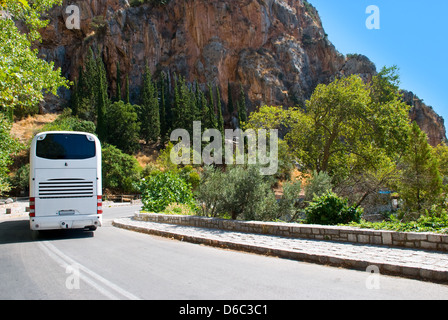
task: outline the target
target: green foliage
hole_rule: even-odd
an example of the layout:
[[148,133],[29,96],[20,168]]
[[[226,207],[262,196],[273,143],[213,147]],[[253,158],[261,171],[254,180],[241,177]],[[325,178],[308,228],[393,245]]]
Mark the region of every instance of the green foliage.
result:
[[288,181],[283,184],[283,195],[278,204],[278,208],[279,212],[278,217],[282,217],[287,219],[289,221],[295,221],[302,210],[300,205],[301,181],[297,180],[298,181]]
[[21,167],[9,177],[9,181],[11,188],[11,192],[15,192],[17,195],[21,191],[25,191],[29,189],[29,180],[30,166],[28,162],[27,164]]
[[138,135],[140,128],[137,118],[136,107],[130,104],[126,104],[122,101],[118,101],[109,106],[106,116],[106,122],[108,127],[107,136],[107,142],[117,147],[121,150],[127,153],[131,153],[137,150],[138,147],[139,135]]
[[202,214],[211,217],[229,214],[233,220],[239,217],[245,220],[275,220],[278,216],[278,209],[275,196],[270,187],[272,182],[270,177],[260,175],[258,166],[247,165],[247,167],[235,165],[236,166],[228,166],[226,171],[222,172],[220,168],[206,167],[201,178],[201,183],[196,193],[196,197],[201,204]]
[[343,199],[339,197],[333,192],[329,191],[323,195],[315,198],[305,210],[306,218],[307,223],[313,224],[330,225],[345,224],[352,221],[359,222],[362,214],[362,209],[353,206],[349,206],[347,199]]
[[140,136],[148,143],[152,141],[156,142],[160,135],[160,122],[159,103],[157,87],[153,81],[152,76],[148,67],[147,66],[144,75],[143,86],[141,92],[141,105],[137,108],[138,114],[138,119],[141,125],[140,132]]
[[239,98],[237,102],[238,116],[239,126],[242,128],[247,120],[247,110],[245,98],[245,94],[242,86],[240,83],[240,89]]
[[[41,39],[38,30],[47,26],[48,20],[41,20],[41,15],[55,4],[60,4],[62,1],[46,0],[36,0],[29,4],[25,1],[3,0],[0,3],[0,10],[9,12],[13,16],[14,20],[7,18],[0,19],[0,110],[9,115],[11,121],[14,110],[20,116],[37,113],[37,104],[44,99],[44,93],[48,92],[56,95],[59,87],[68,87],[69,81],[62,77],[60,68],[54,70],[54,62],[49,63],[39,58],[37,49],[31,50],[32,42]],[[14,21],[24,22],[28,29],[26,34],[20,32]]]
[[15,139],[11,137],[10,132],[12,125],[5,117],[1,112],[0,115],[0,195],[2,195],[6,192],[10,190],[10,185],[8,180],[9,166],[13,163],[12,155],[16,154],[22,147],[19,142]]
[[106,115],[108,106],[110,102],[107,94],[108,86],[105,68],[100,52],[93,53],[95,52],[90,48],[84,67],[79,69],[79,79],[75,80],[75,85],[70,103],[70,106],[73,111],[73,114],[85,120],[91,121],[96,123],[96,132],[101,141],[107,141],[107,128]]
[[228,82],[228,98],[227,109],[229,114],[232,115],[234,111],[234,108],[232,94],[231,89],[230,82]]
[[142,194],[143,210],[156,213],[164,211],[168,205],[175,203],[188,205],[191,209],[195,207],[193,196],[189,185],[177,174],[171,171],[164,172],[162,171],[153,171],[150,175],[144,178],[140,185],[140,189]]
[[200,183],[200,176],[198,172],[194,170],[192,166],[188,165],[178,170],[178,172],[179,176],[186,182],[191,186],[192,190],[193,190],[197,189]]
[[140,178],[141,167],[139,165],[136,159],[132,156],[124,153],[114,146],[103,143],[102,146],[102,171],[103,187],[117,193],[137,193],[138,191],[137,184]]
[[172,203],[168,205],[162,213],[164,214],[173,215],[195,215],[196,213],[196,211],[195,210],[191,208],[191,206],[184,204]]
[[54,121],[50,123],[46,124],[39,130],[40,132],[47,131],[76,131],[92,133],[96,133],[96,127],[94,123],[90,121],[79,119],[78,117],[72,116],[71,109],[65,109],[63,113]]
[[400,232],[430,232],[437,233],[448,234],[448,216],[445,210],[442,215],[434,215],[430,213],[429,214],[420,216],[417,220],[404,222],[399,220],[391,214],[390,219],[385,221],[379,222],[368,222],[362,219],[359,223],[353,222],[347,225],[354,227],[378,230],[388,230]]
[[434,157],[432,149],[427,140],[426,134],[422,132],[418,125],[414,122],[409,133],[408,146],[401,162],[399,166],[401,170],[400,179],[397,186],[397,190],[403,202],[403,208],[411,217],[418,218],[425,209],[429,209],[433,204],[437,204],[442,201],[443,181],[438,169],[437,159]]
[[437,162],[439,172],[442,176],[445,189],[448,184],[448,147],[445,143],[441,143],[443,144],[439,144],[436,148],[433,148],[433,154]]
[[307,181],[305,188],[305,200],[310,202],[313,198],[322,196],[324,194],[332,190],[331,177],[325,172],[320,172],[314,171],[311,176]]
[[209,101],[211,102],[208,102],[205,96],[201,91],[200,95],[200,99],[202,112],[202,125],[204,130],[208,128],[210,129],[217,128],[218,128],[218,123],[215,114],[215,106],[214,99],[213,88],[210,83],[209,85],[208,83],[209,95]]

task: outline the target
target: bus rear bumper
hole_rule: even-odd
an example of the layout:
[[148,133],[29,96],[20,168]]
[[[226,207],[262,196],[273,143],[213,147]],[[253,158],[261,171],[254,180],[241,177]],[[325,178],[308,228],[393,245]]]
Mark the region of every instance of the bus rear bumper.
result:
[[102,226],[102,214],[93,214],[91,215],[83,215],[61,216],[50,217],[46,216],[42,217],[30,217],[30,230],[44,230],[67,229],[83,229],[88,227],[92,229]]

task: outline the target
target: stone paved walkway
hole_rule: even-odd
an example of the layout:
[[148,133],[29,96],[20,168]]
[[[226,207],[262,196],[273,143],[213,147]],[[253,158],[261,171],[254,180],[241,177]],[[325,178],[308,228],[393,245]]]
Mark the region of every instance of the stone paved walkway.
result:
[[136,231],[188,241],[237,250],[240,250],[292,259],[364,270],[370,266],[376,266],[381,274],[389,274],[440,282],[448,282],[448,254],[414,249],[392,248],[381,246],[377,246],[304,239],[300,239],[220,230],[142,221],[137,221],[130,218],[114,220],[115,226]]

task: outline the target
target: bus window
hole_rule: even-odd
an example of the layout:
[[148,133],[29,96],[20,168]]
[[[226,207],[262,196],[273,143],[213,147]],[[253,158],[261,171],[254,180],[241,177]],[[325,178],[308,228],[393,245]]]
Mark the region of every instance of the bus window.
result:
[[36,156],[42,158],[54,160],[59,159],[87,159],[95,157],[96,153],[95,150],[95,141],[85,135],[60,133],[51,133],[39,138],[36,145]]

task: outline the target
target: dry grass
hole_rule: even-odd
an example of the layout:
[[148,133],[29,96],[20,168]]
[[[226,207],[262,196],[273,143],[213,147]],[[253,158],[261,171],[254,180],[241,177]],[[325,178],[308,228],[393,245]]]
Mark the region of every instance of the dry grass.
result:
[[11,132],[12,136],[18,139],[22,143],[28,143],[35,133],[46,124],[54,121],[58,116],[58,114],[45,114],[39,115],[29,116],[21,120],[15,122],[12,127]]
[[142,168],[145,168],[145,166],[151,163],[154,164],[156,161],[159,155],[159,153],[155,147],[157,145],[153,144],[147,145],[142,141],[140,141],[141,150],[137,153],[133,155],[137,160]]

